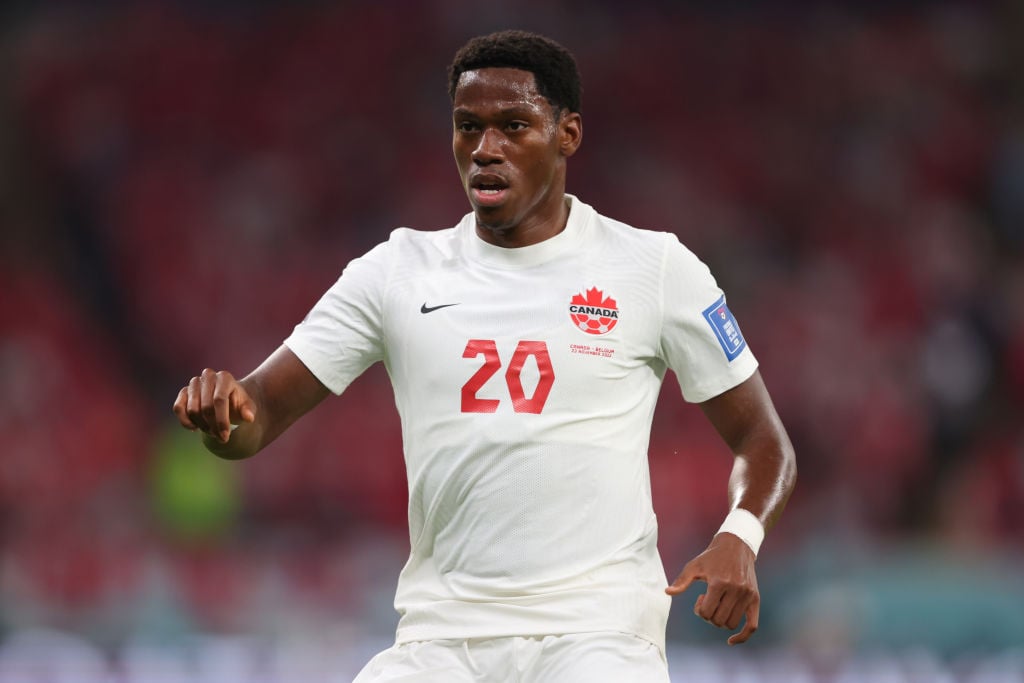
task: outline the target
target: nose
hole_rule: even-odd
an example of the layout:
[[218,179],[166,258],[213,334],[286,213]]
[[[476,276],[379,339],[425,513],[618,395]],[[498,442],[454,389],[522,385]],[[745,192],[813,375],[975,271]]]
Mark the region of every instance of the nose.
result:
[[480,136],[478,144],[472,154],[472,161],[479,166],[483,166],[500,163],[504,160],[503,148],[502,144],[503,140],[500,131],[488,128],[483,130]]

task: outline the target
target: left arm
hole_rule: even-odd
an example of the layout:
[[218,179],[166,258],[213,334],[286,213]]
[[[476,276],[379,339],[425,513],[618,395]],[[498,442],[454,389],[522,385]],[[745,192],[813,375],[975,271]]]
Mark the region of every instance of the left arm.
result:
[[[776,412],[759,372],[755,372],[751,377],[739,385],[701,404],[702,410],[734,454],[735,459],[728,486],[730,509],[742,509],[752,513],[766,530],[773,526],[781,514],[795,483],[796,473],[795,455],[788,436]],[[682,594],[695,580],[707,582],[707,592],[697,598],[694,610],[697,615],[716,626],[735,630],[745,615],[746,619],[743,630],[727,639],[730,645],[744,642],[757,630],[760,601],[754,566],[756,555],[746,543],[731,533],[723,532],[715,535],[707,549],[687,564],[680,575],[665,591],[670,595]]]

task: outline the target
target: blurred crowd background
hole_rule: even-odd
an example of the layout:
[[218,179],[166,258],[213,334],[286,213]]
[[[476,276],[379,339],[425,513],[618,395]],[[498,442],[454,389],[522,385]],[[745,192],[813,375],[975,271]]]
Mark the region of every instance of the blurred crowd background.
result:
[[[1015,682],[1024,680],[1024,6],[1017,2],[678,3],[668,2],[238,2],[7,2],[0,15],[0,682],[344,681],[393,637],[392,591],[407,550],[404,471],[397,417],[387,377],[377,366],[250,462],[219,462],[175,422],[170,407],[180,386],[207,365],[244,375],[274,349],[350,261],[400,226],[445,229],[469,210],[452,160],[445,69],[454,51],[472,35],[504,27],[548,33],[574,51],[583,73],[585,142],[569,168],[569,190],[603,213],[644,228],[673,231],[717,273],[797,448],[801,481],[785,515],[758,559],[764,601],[760,633],[738,651],[689,611],[697,591],[677,602],[668,631],[674,681]],[[649,459],[668,575],[703,548],[725,513],[729,452],[669,377],[656,415]]]

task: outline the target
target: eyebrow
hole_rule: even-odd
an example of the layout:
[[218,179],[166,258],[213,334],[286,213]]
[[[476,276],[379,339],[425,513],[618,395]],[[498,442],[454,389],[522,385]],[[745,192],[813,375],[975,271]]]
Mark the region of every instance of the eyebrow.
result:
[[[534,115],[538,113],[537,108],[520,105],[501,108],[498,112],[498,116]],[[477,117],[481,115],[476,112],[464,107],[455,107],[452,113],[453,117],[464,116]]]

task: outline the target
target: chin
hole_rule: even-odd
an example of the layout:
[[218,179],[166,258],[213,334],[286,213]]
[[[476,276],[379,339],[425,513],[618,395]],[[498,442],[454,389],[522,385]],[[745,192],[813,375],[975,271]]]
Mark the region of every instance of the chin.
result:
[[493,232],[506,230],[514,226],[516,222],[515,219],[510,219],[502,207],[483,207],[473,206],[474,213],[478,226]]

